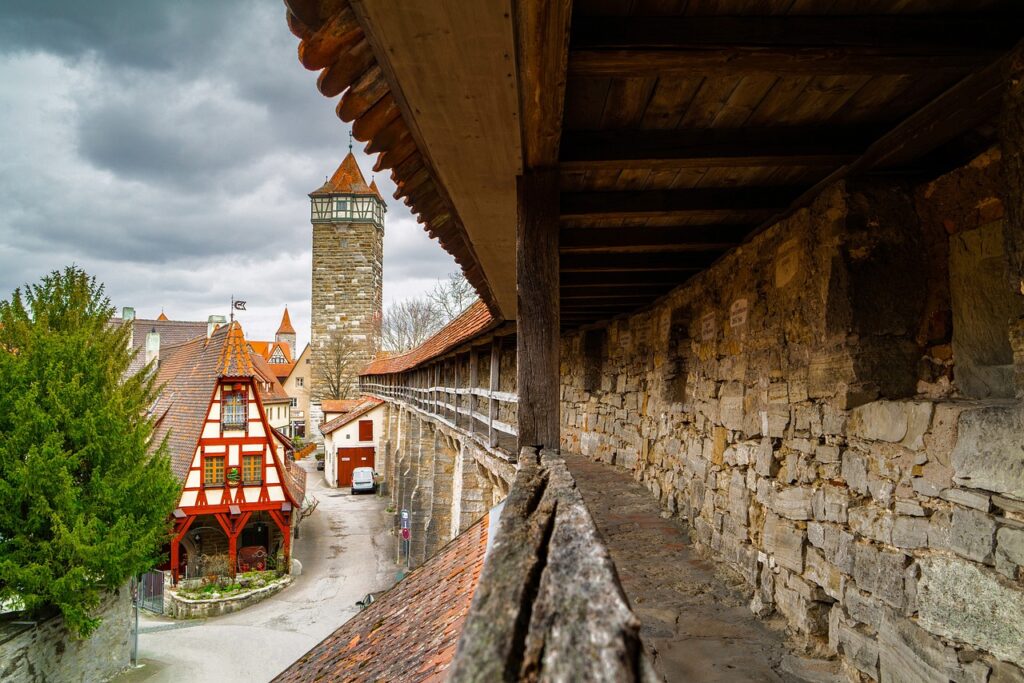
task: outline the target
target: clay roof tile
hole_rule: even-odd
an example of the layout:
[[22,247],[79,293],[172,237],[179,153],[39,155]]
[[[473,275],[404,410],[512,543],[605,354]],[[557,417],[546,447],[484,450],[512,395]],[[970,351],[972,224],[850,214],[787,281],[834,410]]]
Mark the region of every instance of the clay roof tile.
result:
[[353,153],[350,150],[331,178],[311,194],[328,194],[337,193],[371,195],[379,196],[379,192],[374,188],[368,186]]
[[287,307],[286,305],[280,325],[277,331],[277,334],[296,334],[295,330],[292,325]]

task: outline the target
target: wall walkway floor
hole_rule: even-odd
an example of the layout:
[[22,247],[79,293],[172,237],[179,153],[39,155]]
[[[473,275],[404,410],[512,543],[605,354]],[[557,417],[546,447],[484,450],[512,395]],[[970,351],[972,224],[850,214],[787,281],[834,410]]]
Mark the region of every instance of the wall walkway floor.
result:
[[[667,681],[750,681],[791,682],[832,679],[831,675],[804,677],[788,673],[794,663],[785,646],[780,624],[758,620],[747,607],[747,602],[738,588],[740,580],[720,571],[710,562],[701,558],[690,544],[685,524],[676,519],[665,519],[651,493],[620,468],[573,455],[565,455],[566,462],[615,563],[622,584],[633,609],[642,622],[641,636],[659,675]],[[794,666],[805,667],[808,663],[799,661]]]

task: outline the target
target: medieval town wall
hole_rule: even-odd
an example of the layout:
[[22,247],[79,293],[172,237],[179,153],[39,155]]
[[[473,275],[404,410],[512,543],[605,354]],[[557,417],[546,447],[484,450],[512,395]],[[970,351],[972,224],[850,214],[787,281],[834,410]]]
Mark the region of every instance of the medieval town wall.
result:
[[394,529],[397,540],[401,526],[400,513],[404,508],[410,512],[410,567],[418,566],[479,519],[507,495],[515,471],[510,459],[499,457],[462,433],[399,403],[388,402],[385,407],[385,431],[380,443],[384,462],[380,465],[385,479],[385,494],[390,496],[394,510]]
[[659,499],[666,512],[688,519],[694,544],[744,578],[756,614],[782,613],[796,643],[815,655],[838,654],[851,681],[1021,681],[1024,649],[1024,421],[1010,329],[1023,312],[1003,244],[1013,244],[1000,197],[1000,154],[992,150],[942,178],[918,186],[890,179],[835,184],[804,208],[764,232],[643,312],[562,339],[562,448],[627,469]]
[[130,665],[132,608],[130,592],[126,586],[107,597],[96,613],[103,621],[89,639],[79,639],[68,633],[62,617],[58,615],[36,622],[0,622],[0,679],[6,683],[89,683],[108,680]]

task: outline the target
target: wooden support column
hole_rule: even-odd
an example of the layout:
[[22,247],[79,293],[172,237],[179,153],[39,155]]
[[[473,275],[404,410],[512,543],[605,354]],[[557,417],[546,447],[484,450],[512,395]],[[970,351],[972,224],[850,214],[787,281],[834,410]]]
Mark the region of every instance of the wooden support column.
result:
[[474,415],[477,401],[474,393],[478,384],[478,352],[476,348],[471,347],[469,353],[469,386],[470,392],[467,396],[467,400],[469,415],[469,430],[470,434],[476,433],[476,420]]
[[500,358],[502,339],[501,337],[496,337],[492,340],[491,351],[489,392],[490,392],[488,403],[488,443],[493,449],[497,444],[497,437],[494,428],[494,422],[499,409],[498,401],[493,394],[500,389]]
[[180,542],[188,531],[195,519],[195,516],[190,516],[181,522],[171,540],[170,559],[172,575],[172,583],[177,584],[180,575],[179,568],[179,564]]
[[559,333],[560,321],[559,298],[559,203],[558,172],[552,168],[525,172],[517,181],[518,220],[517,229],[517,371],[519,448],[530,447],[559,449]]
[[453,359],[454,380],[453,383],[454,395],[453,399],[455,408],[454,423],[455,427],[458,428],[460,424],[460,407],[461,403],[459,391],[459,360],[457,354]]

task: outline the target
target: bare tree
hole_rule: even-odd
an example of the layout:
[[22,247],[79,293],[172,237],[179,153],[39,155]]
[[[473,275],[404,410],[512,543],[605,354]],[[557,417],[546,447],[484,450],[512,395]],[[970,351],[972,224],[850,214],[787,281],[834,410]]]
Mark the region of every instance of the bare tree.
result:
[[342,333],[332,333],[322,349],[319,362],[315,364],[316,380],[322,390],[321,399],[335,400],[346,398],[351,391],[353,376],[361,369],[356,365],[367,356],[363,343],[346,338]]
[[450,273],[447,280],[439,280],[427,297],[441,313],[446,323],[456,318],[477,299],[476,293],[464,275],[460,272]]
[[438,307],[429,299],[417,297],[403,300],[390,305],[384,315],[382,327],[382,346],[386,351],[400,353],[416,347],[425,341],[446,322]]

